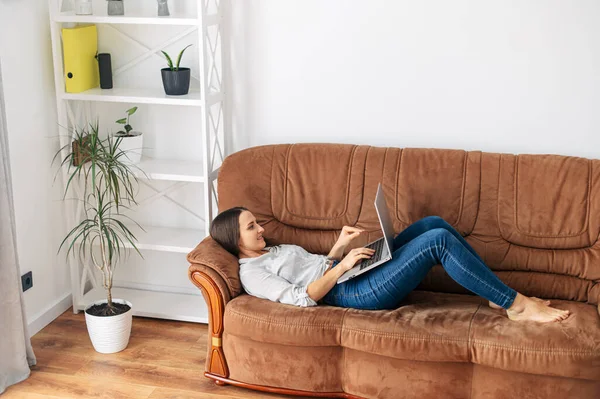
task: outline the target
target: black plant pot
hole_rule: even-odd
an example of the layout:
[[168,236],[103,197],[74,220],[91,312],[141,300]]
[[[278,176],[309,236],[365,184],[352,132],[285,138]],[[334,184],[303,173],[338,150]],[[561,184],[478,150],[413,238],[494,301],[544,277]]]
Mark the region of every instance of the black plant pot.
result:
[[166,95],[183,95],[188,94],[190,82],[190,68],[180,68],[176,71],[171,71],[170,68],[162,68],[161,71],[163,84]]

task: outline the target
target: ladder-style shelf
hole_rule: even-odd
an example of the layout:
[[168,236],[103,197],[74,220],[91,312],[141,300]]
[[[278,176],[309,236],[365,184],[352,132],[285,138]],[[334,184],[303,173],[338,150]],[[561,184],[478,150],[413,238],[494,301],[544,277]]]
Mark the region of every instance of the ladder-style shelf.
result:
[[[89,117],[95,104],[110,103],[148,104],[152,106],[165,106],[158,112],[169,112],[171,106],[197,107],[200,121],[190,121],[187,126],[201,135],[201,153],[192,161],[184,159],[163,159],[143,154],[142,160],[133,168],[141,185],[153,191],[152,195],[139,201],[140,206],[154,205],[157,199],[165,199],[201,222],[192,229],[189,225],[178,227],[140,224],[145,232],[134,225],[130,229],[136,237],[136,247],[144,253],[144,258],[152,259],[152,254],[169,253],[177,260],[168,266],[170,272],[187,274],[188,265],[184,256],[206,237],[217,209],[216,181],[221,163],[228,154],[227,135],[224,111],[225,99],[222,79],[224,60],[221,26],[223,7],[219,0],[177,0],[187,2],[188,9],[176,11],[167,17],[156,17],[156,1],[129,0],[124,16],[107,16],[104,1],[103,8],[94,7],[94,15],[76,15],[73,11],[63,9],[63,0],[49,0],[50,18],[58,122],[61,127],[73,127]],[[162,88],[151,84],[146,87],[127,87],[116,85],[111,89],[94,88],[80,93],[66,93],[62,56],[61,29],[77,24],[98,24],[122,37],[124,41],[141,49],[143,54],[136,54],[119,68],[112,70],[115,76],[156,57],[164,58],[160,50],[194,33],[198,37],[198,64],[192,66],[192,79],[198,82],[199,88],[190,88],[189,94],[180,96],[167,96]],[[146,282],[153,277],[148,273],[143,283],[114,281],[113,297],[126,299],[133,303],[133,314],[139,316],[208,323],[208,311],[202,294],[191,284],[180,287],[163,286],[161,281]],[[105,298],[106,294],[96,279],[96,273],[88,260],[69,258],[73,296],[73,310],[76,314],[94,301]],[[144,40],[125,33],[125,28],[133,25],[147,25],[162,29],[181,26],[180,31],[160,44],[147,45]],[[197,210],[170,195],[190,183],[202,186],[202,211]],[[81,215],[81,205],[67,210],[67,225],[73,227]],[[71,138],[60,133],[60,147],[69,146]],[[63,170],[63,179],[68,175],[68,165]]]

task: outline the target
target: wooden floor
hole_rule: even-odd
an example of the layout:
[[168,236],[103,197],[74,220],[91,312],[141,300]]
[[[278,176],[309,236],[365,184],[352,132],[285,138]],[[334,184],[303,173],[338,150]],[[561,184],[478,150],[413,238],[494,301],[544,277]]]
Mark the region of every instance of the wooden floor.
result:
[[4,399],[104,398],[109,399],[132,398],[166,399],[225,398],[299,398],[290,396],[258,392],[231,386],[217,386],[203,375],[205,363],[208,326],[203,324],[134,317],[129,345],[124,351],[113,354],[101,354],[94,350],[86,329],[84,313],[74,314],[69,310],[31,338],[37,361],[28,379],[10,387],[0,397]]

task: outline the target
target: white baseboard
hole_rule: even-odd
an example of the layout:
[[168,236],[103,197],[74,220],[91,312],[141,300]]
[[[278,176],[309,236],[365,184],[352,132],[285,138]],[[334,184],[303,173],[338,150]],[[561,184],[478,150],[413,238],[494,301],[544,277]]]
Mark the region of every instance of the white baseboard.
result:
[[31,337],[36,334],[72,306],[72,297],[70,291],[61,298],[44,310],[40,312],[36,315],[32,317],[32,320],[28,324],[28,330]]

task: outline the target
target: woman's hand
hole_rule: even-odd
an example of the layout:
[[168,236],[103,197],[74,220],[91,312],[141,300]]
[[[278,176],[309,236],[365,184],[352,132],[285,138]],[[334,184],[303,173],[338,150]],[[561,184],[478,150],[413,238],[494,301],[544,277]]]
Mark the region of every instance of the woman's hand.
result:
[[349,245],[351,241],[358,237],[364,230],[349,226],[343,226],[342,231],[335,245],[339,248],[344,249]]
[[354,267],[358,260],[371,258],[370,257],[375,253],[375,249],[360,247],[362,248],[356,248],[352,249],[336,267],[336,268],[340,268],[344,271],[349,270]]

